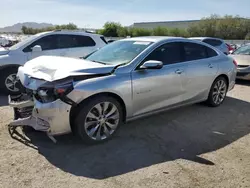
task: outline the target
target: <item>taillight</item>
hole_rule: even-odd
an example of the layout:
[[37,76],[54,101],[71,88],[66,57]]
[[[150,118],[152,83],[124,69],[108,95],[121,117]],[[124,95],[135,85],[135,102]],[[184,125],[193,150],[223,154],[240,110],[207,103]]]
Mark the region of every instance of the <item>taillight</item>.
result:
[[236,61],[234,59],[233,61],[234,64],[237,68],[238,65]]

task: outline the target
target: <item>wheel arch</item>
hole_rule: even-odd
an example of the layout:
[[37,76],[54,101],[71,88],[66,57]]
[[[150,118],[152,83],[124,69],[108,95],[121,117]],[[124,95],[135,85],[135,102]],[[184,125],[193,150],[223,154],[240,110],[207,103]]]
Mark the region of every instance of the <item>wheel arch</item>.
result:
[[227,85],[227,89],[229,86],[229,77],[225,74],[221,74],[215,78],[214,81],[220,77],[222,77],[226,79]]
[[127,110],[124,100],[118,95],[114,93],[110,92],[102,92],[100,93],[99,93],[92,95],[87,98],[83,100],[78,104],[76,106],[72,106],[69,117],[70,117],[70,124],[72,132],[74,132],[74,119],[76,118],[77,114],[81,107],[82,106],[87,102],[93,99],[94,98],[101,96],[107,96],[111,97],[115,99],[119,102],[122,107],[123,111],[123,122],[126,122]]
[[5,70],[3,69],[13,68],[17,68],[17,69],[22,65],[16,64],[9,64],[1,66],[0,67],[0,71]]

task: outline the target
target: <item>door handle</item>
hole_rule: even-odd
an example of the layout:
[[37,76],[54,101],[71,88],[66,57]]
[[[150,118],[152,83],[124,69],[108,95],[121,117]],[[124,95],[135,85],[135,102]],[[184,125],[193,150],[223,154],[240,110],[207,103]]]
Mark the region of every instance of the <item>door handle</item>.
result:
[[182,74],[183,72],[183,70],[178,69],[174,72],[177,74]]
[[210,68],[213,68],[213,65],[212,64],[208,64],[209,69]]

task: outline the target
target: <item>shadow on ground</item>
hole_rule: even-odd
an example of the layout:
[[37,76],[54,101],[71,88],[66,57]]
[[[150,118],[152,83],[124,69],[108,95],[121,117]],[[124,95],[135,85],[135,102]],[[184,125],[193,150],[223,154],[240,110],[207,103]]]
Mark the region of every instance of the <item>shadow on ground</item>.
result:
[[0,107],[3,106],[8,106],[8,96],[4,95],[1,95],[0,93]]
[[225,146],[250,133],[250,120],[249,115],[250,103],[229,97],[221,107],[215,108],[211,108],[201,105],[195,105],[174,110],[130,123],[121,128],[119,132],[114,139],[104,144],[92,146],[85,146],[71,135],[58,137],[58,144],[53,144],[43,133],[31,132],[26,132],[26,135],[30,138],[32,143],[38,148],[39,153],[45,157],[50,163],[64,171],[77,176],[82,176],[97,179],[103,179],[131,172],[146,167],[157,164],[182,158],[188,160],[207,165],[217,165],[213,162],[197,156],[197,155],[217,150]]
[[240,85],[249,86],[250,86],[250,81],[246,80],[236,80],[236,84]]

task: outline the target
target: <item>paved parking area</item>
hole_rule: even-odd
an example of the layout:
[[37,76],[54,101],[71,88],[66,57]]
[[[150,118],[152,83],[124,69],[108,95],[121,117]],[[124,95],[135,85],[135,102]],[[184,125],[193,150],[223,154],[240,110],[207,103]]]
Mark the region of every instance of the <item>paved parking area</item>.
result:
[[199,104],[170,111],[130,123],[122,127],[114,139],[104,144],[93,146],[85,146],[71,135],[58,137],[58,143],[54,144],[43,133],[33,132],[22,133],[19,129],[20,134],[25,136],[28,141],[24,142],[24,137],[19,141],[10,137],[7,126],[13,115],[12,111],[7,105],[6,97],[0,97],[0,187],[6,188],[11,187],[70,187],[74,188],[105,187],[113,188],[120,187],[165,187],[193,187],[228,187],[250,187],[250,86],[246,82],[241,82],[228,94],[228,98],[220,108],[210,108]]

